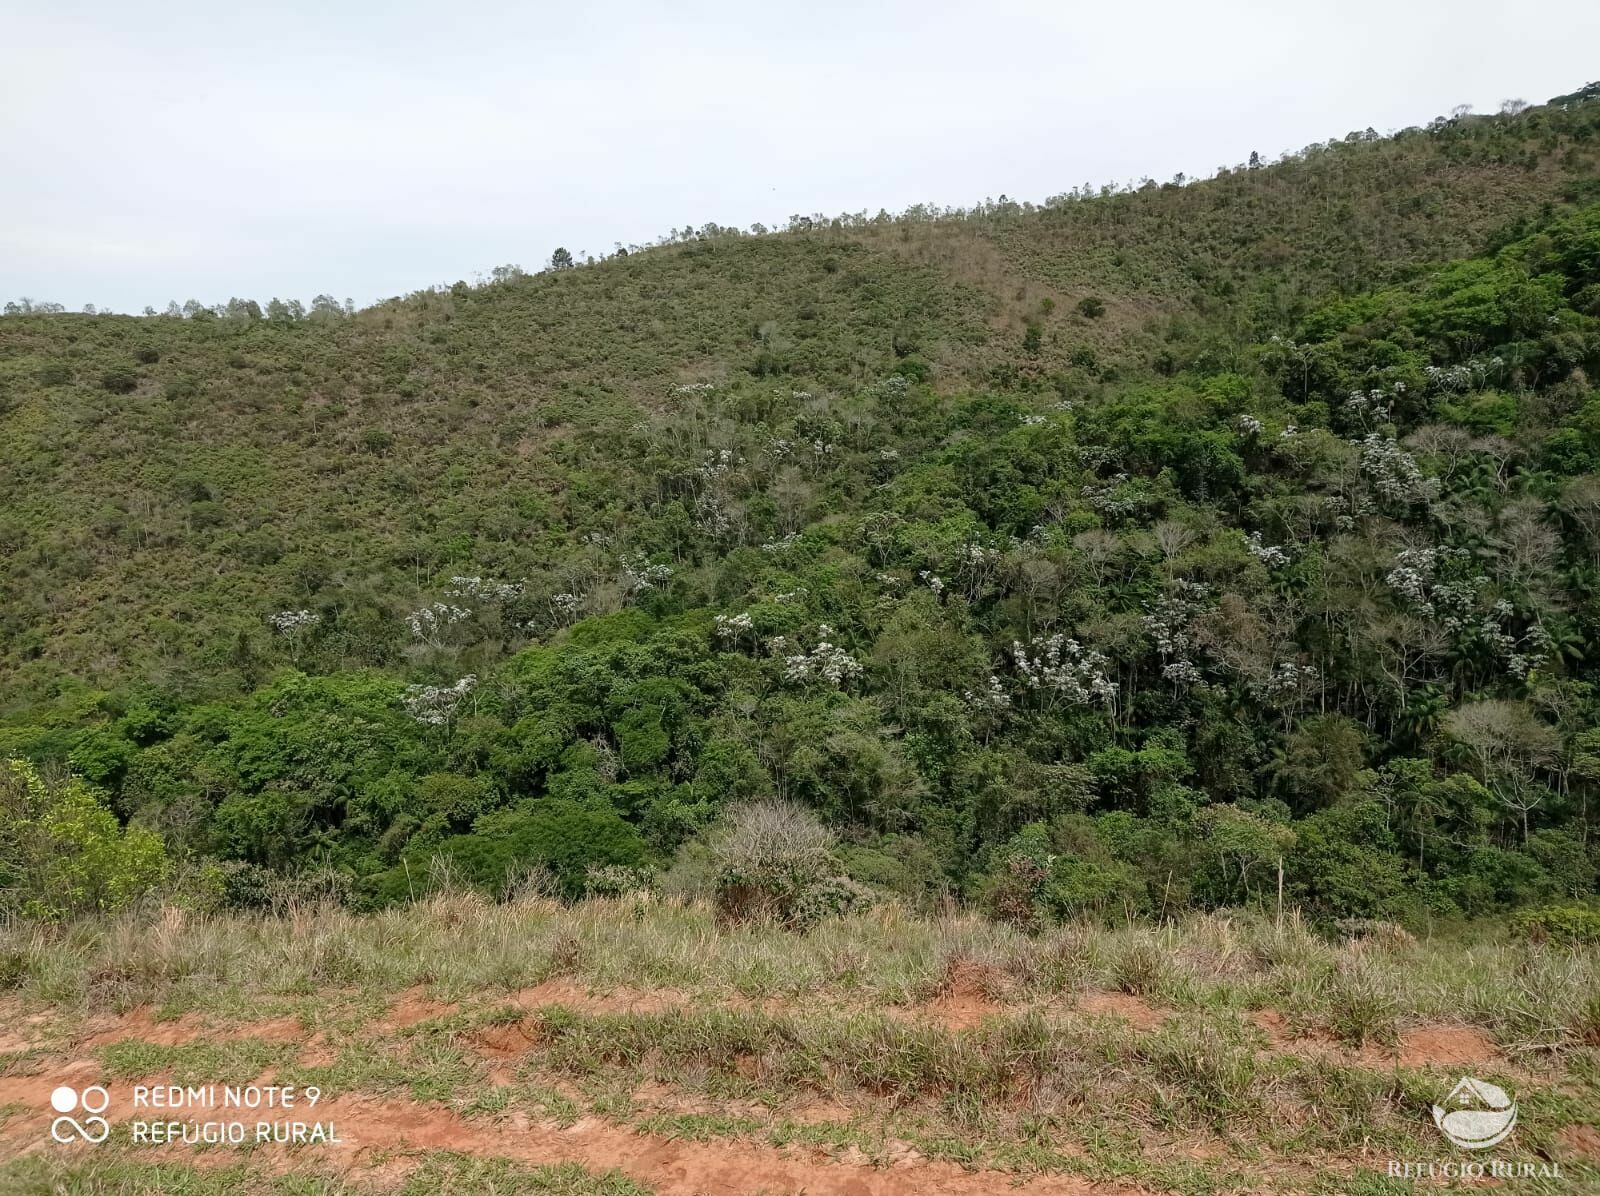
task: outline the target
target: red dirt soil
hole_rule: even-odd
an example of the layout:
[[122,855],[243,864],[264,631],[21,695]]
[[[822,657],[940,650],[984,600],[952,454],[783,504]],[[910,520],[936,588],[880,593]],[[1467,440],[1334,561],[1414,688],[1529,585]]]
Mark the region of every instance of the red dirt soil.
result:
[[1501,1062],[1500,1054],[1491,1039],[1482,1030],[1466,1025],[1429,1024],[1412,1028],[1401,1033],[1397,1047],[1391,1048],[1370,1044],[1357,1050],[1343,1046],[1324,1030],[1314,1029],[1296,1033],[1282,1013],[1271,1008],[1252,1013],[1251,1020],[1267,1034],[1271,1049],[1304,1055],[1320,1055],[1354,1060],[1368,1066],[1455,1067]]
[[391,1007],[386,1017],[373,1024],[380,1032],[406,1028],[434,1018],[446,1016],[456,1011],[457,1005],[437,1002],[427,999],[425,988],[418,986],[405,990]]
[[[1096,1193],[1143,1193],[1143,1189],[1101,1185],[1068,1175],[1041,1175],[1025,1178],[994,1171],[967,1171],[953,1164],[921,1161],[912,1151],[900,1152],[888,1169],[831,1160],[818,1151],[791,1151],[738,1141],[687,1142],[644,1134],[590,1117],[564,1128],[538,1123],[518,1112],[501,1121],[469,1121],[441,1106],[353,1095],[323,1100],[308,1117],[332,1122],[340,1142],[321,1146],[257,1146],[251,1157],[267,1166],[306,1162],[331,1163],[355,1175],[398,1151],[450,1151],[484,1157],[497,1156],[532,1165],[575,1163],[594,1171],[617,1168],[662,1196],[748,1196],[755,1192],[817,1196],[987,1196],[1007,1190],[1039,1196],[1089,1196]],[[63,1080],[91,1081],[97,1065],[79,1063],[46,1077],[0,1077],[0,1105],[16,1104],[39,1112],[13,1119],[0,1134],[0,1162],[40,1148],[48,1141],[49,1094]],[[112,1084],[113,1101],[107,1115],[114,1123],[131,1115],[131,1083]],[[385,1168],[386,1178],[397,1179],[397,1169]]]
[[1402,1033],[1396,1057],[1401,1064],[1407,1066],[1439,1065],[1444,1066],[1479,1064],[1493,1061],[1499,1056],[1495,1045],[1481,1030],[1461,1025],[1431,1025],[1416,1028]]
[[1556,1135],[1557,1139],[1567,1151],[1574,1156],[1593,1162],[1600,1162],[1600,1129],[1588,1126],[1567,1126]]

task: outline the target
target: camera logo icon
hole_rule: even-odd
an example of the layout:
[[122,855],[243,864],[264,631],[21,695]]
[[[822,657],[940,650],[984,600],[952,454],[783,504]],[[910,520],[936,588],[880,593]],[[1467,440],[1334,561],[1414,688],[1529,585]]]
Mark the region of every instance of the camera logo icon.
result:
[[[80,1139],[95,1144],[105,1141],[110,1131],[109,1122],[101,1115],[109,1107],[110,1099],[108,1089],[99,1085],[92,1085],[80,1091],[68,1086],[57,1087],[51,1092],[50,1105],[58,1115],[51,1123],[51,1138],[58,1143],[67,1143]],[[74,1114],[80,1111],[85,1115],[81,1121]]]

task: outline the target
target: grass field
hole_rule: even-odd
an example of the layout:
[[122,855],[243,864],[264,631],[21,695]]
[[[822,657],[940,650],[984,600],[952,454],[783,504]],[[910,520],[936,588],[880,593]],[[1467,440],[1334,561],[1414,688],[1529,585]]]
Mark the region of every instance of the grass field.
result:
[[[1466,1073],[1503,1086],[1519,1103],[1518,1129],[1491,1157],[1560,1166],[1561,1178],[1517,1180],[1516,1191],[1600,1191],[1600,952],[1497,938],[1402,936],[1332,943],[1291,922],[1201,917],[1171,927],[1065,928],[1034,937],[967,917],[921,920],[891,909],[825,923],[808,934],[721,925],[709,908],[647,900],[498,904],[455,895],[375,916],[312,909],[281,920],[163,915],[49,930],[17,925],[0,933],[0,1192],[253,1193],[910,1193],[1387,1192],[1415,1186],[1387,1175],[1389,1161],[1468,1160],[1436,1131],[1429,1109]],[[324,1095],[311,1118],[333,1123],[338,1143],[199,1147],[134,1143],[130,1121],[169,1115],[132,1109],[134,1085],[315,1085]],[[110,1140],[95,1146],[50,1142],[51,1090],[97,1083],[110,1090]]]

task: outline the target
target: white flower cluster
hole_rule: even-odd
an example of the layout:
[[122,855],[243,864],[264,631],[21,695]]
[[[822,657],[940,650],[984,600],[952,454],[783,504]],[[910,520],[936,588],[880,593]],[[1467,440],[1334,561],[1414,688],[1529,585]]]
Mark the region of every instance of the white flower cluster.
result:
[[732,526],[732,522],[720,497],[715,492],[708,490],[700,493],[696,499],[695,507],[696,515],[695,519],[698,529],[709,536],[720,536],[726,534]]
[[1460,566],[1470,562],[1472,555],[1466,548],[1417,547],[1400,550],[1385,580],[1387,584],[1399,594],[1419,613],[1430,617],[1441,616],[1441,625],[1449,632],[1456,633],[1466,629],[1481,592],[1489,583],[1489,578],[1482,573],[1459,581],[1441,580],[1438,575],[1441,568],[1448,565]]
[[998,713],[1011,707],[1011,700],[998,676],[991,675],[984,687],[978,690],[968,690],[963,693],[963,700],[972,710],[993,713]]
[[625,557],[622,561],[623,574],[629,590],[637,590],[650,589],[671,577],[673,571],[668,565],[647,563],[641,556]]
[[1117,692],[1103,671],[1109,662],[1103,653],[1084,647],[1076,641],[1058,633],[1043,640],[1033,639],[1026,645],[1014,640],[1012,647],[1013,660],[1026,688],[1062,696],[1072,704],[1088,704],[1095,701],[1109,701]]
[[944,580],[940,577],[927,570],[923,570],[918,573],[919,578],[925,582],[936,595],[942,594],[946,587]]
[[962,563],[973,566],[993,566],[1001,560],[1002,554],[999,549],[985,546],[975,541],[969,541],[963,545],[960,554]]
[[878,455],[880,460],[887,462],[891,462],[899,460],[900,454],[897,450],[890,448],[885,448],[880,450]]
[[1428,502],[1438,494],[1438,480],[1425,477],[1414,458],[1391,439],[1373,431],[1358,443],[1361,451],[1360,468],[1382,497],[1391,501],[1409,503]]
[[720,638],[737,640],[742,633],[753,630],[753,623],[751,615],[747,612],[732,616],[719,615],[715,616],[715,634]]
[[[826,624],[818,627],[818,635],[824,638],[811,651],[784,655],[784,680],[803,683],[814,680],[824,681],[838,687],[863,673],[863,666],[844,649],[830,642],[827,637],[832,636],[832,628]],[[788,641],[781,636],[771,642],[774,651],[781,654],[788,648]]]
[[1119,472],[1110,481],[1085,485],[1081,490],[1081,494],[1095,510],[1121,516],[1132,514],[1138,507],[1138,497],[1128,494],[1118,495],[1119,490],[1129,479],[1127,474]]
[[714,480],[726,474],[737,464],[741,463],[730,449],[707,450],[698,471],[699,475],[706,480]]
[[1554,640],[1544,628],[1536,624],[1520,639],[1505,630],[1504,623],[1514,617],[1516,611],[1509,601],[1502,599],[1494,604],[1473,629],[1476,633],[1505,664],[1508,672],[1521,681],[1529,672],[1544,663],[1554,648]]
[[1343,531],[1353,531],[1358,519],[1373,514],[1376,508],[1365,495],[1358,495],[1353,503],[1338,495],[1329,495],[1323,501],[1324,508],[1332,515],[1336,527]]
[[[1530,671],[1542,665],[1551,655],[1555,646],[1554,640],[1542,626],[1534,625],[1520,641],[1506,633],[1491,619],[1485,619],[1484,633],[1491,637],[1490,641],[1505,661],[1508,672],[1519,680],[1524,680]],[[1509,602],[1497,604],[1497,615],[1504,607],[1504,615],[1509,616],[1511,612]]]
[[469,609],[443,602],[439,602],[414,610],[406,619],[414,636],[419,639],[432,640],[445,628],[456,625],[470,618],[473,612]]
[[883,381],[880,385],[880,389],[885,396],[891,398],[903,397],[908,393],[910,386],[909,380],[904,375],[893,375]]
[[1284,427],[1279,434],[1278,438],[1280,442],[1287,442],[1296,438],[1298,434],[1298,427],[1292,423]]
[[1293,662],[1280,662],[1259,688],[1264,695],[1279,699],[1298,695],[1304,690],[1320,682],[1320,674],[1314,667]]
[[801,538],[799,532],[791,532],[778,540],[766,543],[761,546],[762,551],[770,553],[777,553],[789,550],[796,546]]
[[[1395,396],[1378,387],[1367,391],[1353,390],[1348,395],[1344,404],[1345,411],[1360,420],[1364,424],[1369,417],[1377,416],[1387,419],[1392,417]],[[1396,383],[1396,394],[1404,392],[1404,383]]]
[[1476,358],[1468,362],[1444,367],[1424,366],[1424,374],[1430,388],[1437,391],[1461,392],[1484,386],[1491,375],[1503,369],[1505,363],[1503,358],[1497,355],[1488,359]]
[[[583,602],[582,596],[574,592],[562,592],[550,596],[547,601],[553,621],[558,625],[566,625],[578,614]],[[541,631],[541,621],[536,618],[521,624],[523,629],[534,632]]]
[[1251,531],[1246,538],[1246,547],[1251,554],[1269,568],[1280,567],[1289,564],[1291,557],[1283,547],[1263,544],[1260,531]]
[[1202,681],[1202,675],[1197,665],[1192,661],[1186,658],[1179,658],[1164,665],[1162,671],[1163,678],[1178,684],[1186,685],[1197,684]]
[[453,715],[462,700],[476,685],[477,679],[474,674],[468,674],[449,687],[412,685],[408,686],[401,700],[409,714],[420,723],[431,726],[444,726]]
[[293,634],[307,629],[321,623],[321,617],[313,611],[303,609],[281,611],[267,616],[267,621],[279,634]]
[[1019,417],[1019,422],[1024,426],[1038,426],[1046,423],[1046,417],[1041,414],[1024,414]]
[[1252,415],[1246,413],[1238,416],[1235,421],[1235,428],[1242,436],[1255,436],[1260,434],[1263,429],[1263,422]]
[[506,603],[522,597],[525,590],[525,582],[501,582],[478,577],[454,576],[444,594],[452,598],[469,598],[492,603]]
[[832,455],[835,450],[835,445],[831,442],[824,441],[820,439],[813,439],[810,446],[814,454],[818,456],[825,456]]
[[1434,612],[1433,604],[1428,600],[1428,590],[1437,565],[1437,550],[1430,547],[1405,548],[1396,555],[1394,566],[1386,576],[1386,583],[1420,611],[1429,614]]
[[669,392],[675,396],[688,396],[708,394],[714,392],[716,388],[714,384],[706,382],[700,383],[689,383],[674,385]]
[[1143,619],[1143,625],[1153,638],[1163,662],[1163,677],[1176,683],[1189,684],[1200,682],[1201,676],[1198,666],[1189,658],[1195,645],[1193,623],[1204,608],[1204,601],[1210,593],[1208,586],[1180,579],[1174,593],[1158,599]]

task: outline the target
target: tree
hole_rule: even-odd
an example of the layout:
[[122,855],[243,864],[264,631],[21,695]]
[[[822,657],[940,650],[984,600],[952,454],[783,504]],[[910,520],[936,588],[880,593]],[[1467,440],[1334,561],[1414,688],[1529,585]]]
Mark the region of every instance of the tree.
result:
[[1517,814],[1525,843],[1530,833],[1530,813],[1542,804],[1549,792],[1536,778],[1537,770],[1551,766],[1558,759],[1559,739],[1554,729],[1539,721],[1525,702],[1491,699],[1470,703],[1452,710],[1445,718],[1445,730],[1472,758],[1478,777],[1505,807]]
[[90,913],[115,911],[147,894],[165,879],[169,867],[161,836],[140,826],[123,827],[95,790],[75,775],[46,781],[30,763],[11,759],[0,765],[0,908],[50,920]]
[[558,271],[574,268],[574,261],[573,256],[570,251],[563,247],[558,247],[552,252],[550,260],[550,269]]

